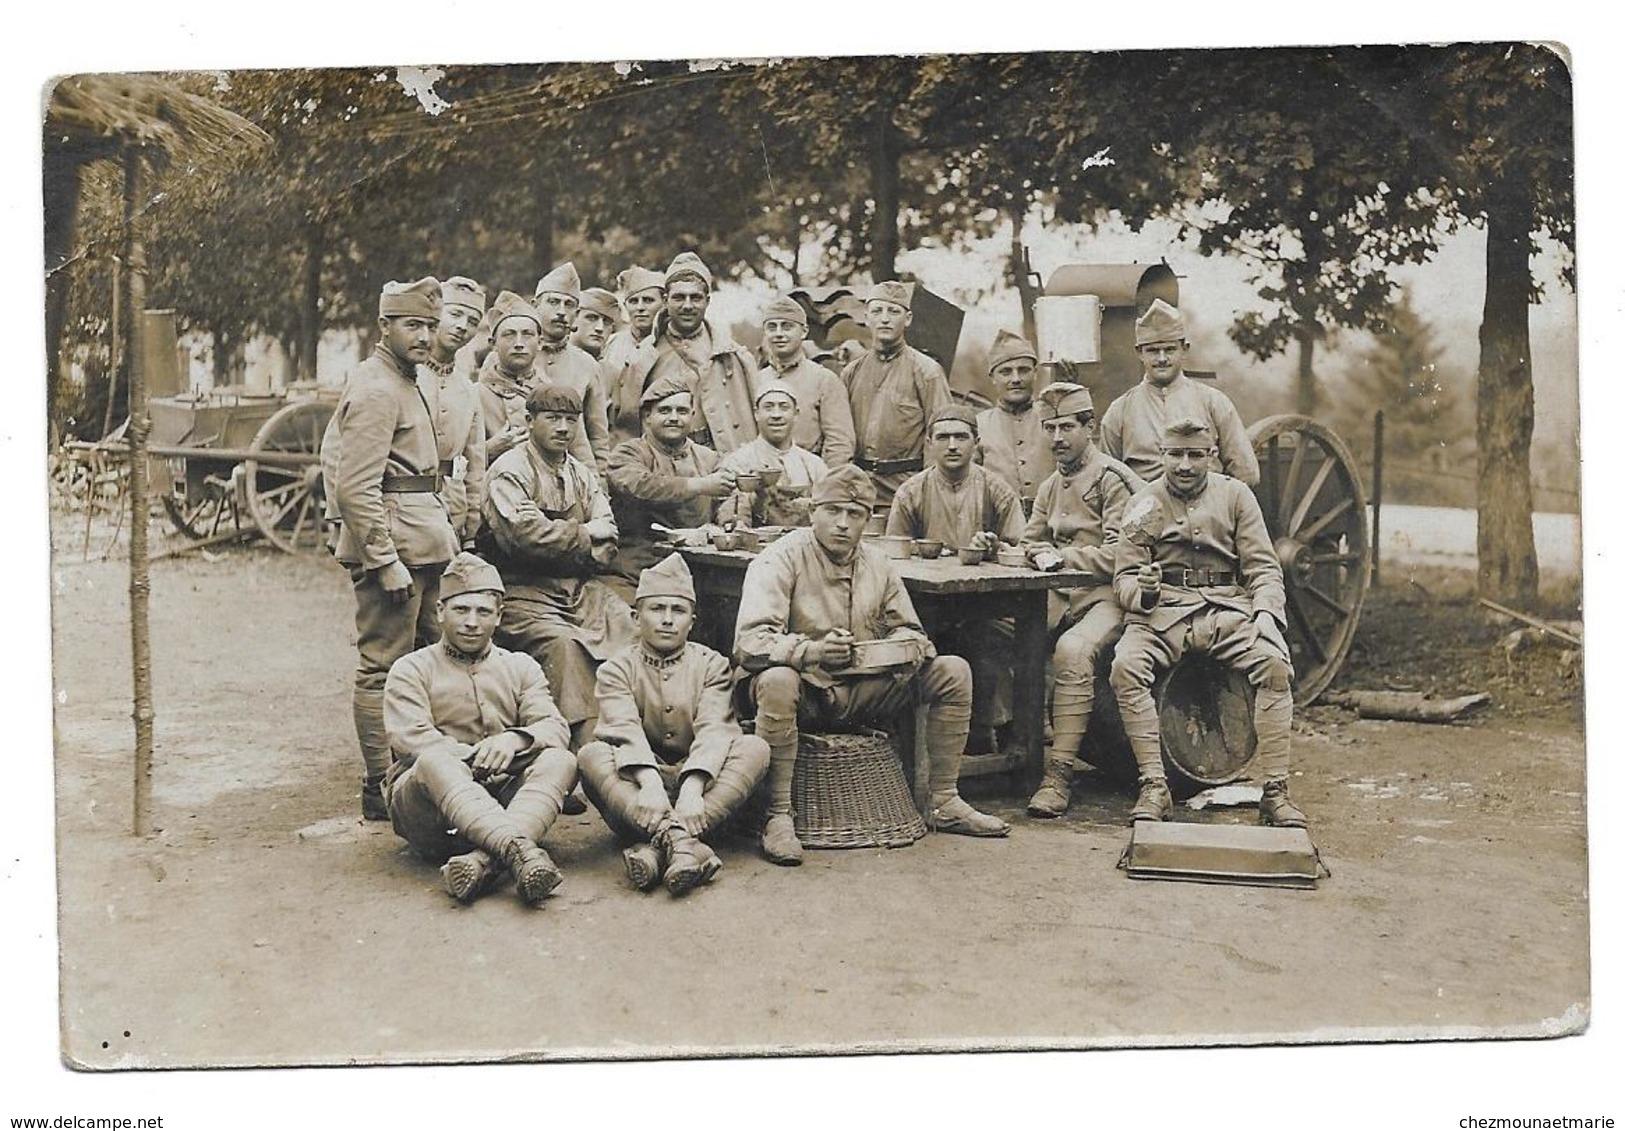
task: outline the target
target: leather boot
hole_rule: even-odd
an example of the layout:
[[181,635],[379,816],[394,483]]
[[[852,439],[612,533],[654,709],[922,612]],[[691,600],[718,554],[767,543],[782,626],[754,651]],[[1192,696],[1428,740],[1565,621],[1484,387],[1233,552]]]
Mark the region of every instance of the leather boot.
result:
[[957,795],[940,802],[934,800],[927,824],[933,831],[978,837],[1002,837],[1008,835],[1011,826],[1000,818],[977,810]]
[[647,891],[654,887],[661,879],[661,856],[654,846],[646,841],[629,847],[623,850],[623,859],[628,879],[638,891]]
[[500,877],[501,873],[490,854],[480,849],[449,858],[440,870],[446,892],[460,903],[468,904],[492,888]]
[[665,885],[672,895],[681,895],[711,880],[722,864],[714,851],[693,835],[679,822],[671,821],[658,833],[657,840],[666,861],[663,878]]
[[1289,798],[1286,780],[1271,780],[1264,783],[1259,806],[1260,823],[1264,825],[1291,828],[1307,828],[1307,816]]
[[361,806],[363,819],[367,821],[383,821],[391,819],[382,790],[383,775],[369,776],[364,780],[361,793]]
[[515,837],[504,853],[504,863],[514,877],[520,898],[532,906],[539,905],[563,880],[562,874],[544,849],[525,837]]
[[1139,785],[1139,795],[1129,815],[1130,824],[1140,821],[1159,821],[1166,820],[1172,810],[1172,798],[1165,778],[1141,777]]
[[761,847],[765,858],[772,863],[785,866],[795,866],[801,864],[803,859],[803,847],[796,834],[792,816],[788,813],[774,813],[769,815],[761,837]]
[[1046,758],[1041,784],[1027,805],[1028,815],[1041,818],[1054,818],[1065,814],[1070,802],[1070,793],[1073,775],[1073,759],[1070,754],[1064,754],[1052,751]]

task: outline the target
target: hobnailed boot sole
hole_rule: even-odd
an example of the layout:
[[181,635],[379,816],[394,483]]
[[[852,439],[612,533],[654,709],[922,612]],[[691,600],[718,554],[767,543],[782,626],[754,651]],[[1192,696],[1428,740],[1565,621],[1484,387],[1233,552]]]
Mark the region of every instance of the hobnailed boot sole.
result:
[[720,857],[701,844],[702,851],[685,851],[675,855],[664,876],[665,885],[672,896],[680,896],[710,881],[721,867]]
[[537,846],[521,854],[521,858],[509,866],[514,875],[519,896],[523,901],[532,906],[538,905],[562,883],[562,874],[545,851]]
[[661,877],[659,854],[652,844],[644,843],[626,848],[623,852],[623,859],[629,882],[639,891],[648,891],[658,883]]
[[460,903],[469,904],[493,887],[498,877],[498,872],[491,857],[485,851],[477,849],[471,852],[449,858],[441,868],[443,884],[447,893]]

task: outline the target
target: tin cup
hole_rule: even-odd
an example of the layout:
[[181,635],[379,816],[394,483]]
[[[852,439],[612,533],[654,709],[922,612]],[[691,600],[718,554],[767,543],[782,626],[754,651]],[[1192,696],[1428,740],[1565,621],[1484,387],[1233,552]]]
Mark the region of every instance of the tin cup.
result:
[[960,563],[968,566],[978,564],[983,561],[985,554],[984,549],[966,546],[961,548],[957,552]]
[[918,556],[925,560],[934,560],[940,557],[943,547],[942,541],[935,539],[920,538],[915,540],[915,546]]
[[742,492],[754,492],[760,489],[764,483],[761,474],[750,472],[738,474],[736,480],[736,489]]

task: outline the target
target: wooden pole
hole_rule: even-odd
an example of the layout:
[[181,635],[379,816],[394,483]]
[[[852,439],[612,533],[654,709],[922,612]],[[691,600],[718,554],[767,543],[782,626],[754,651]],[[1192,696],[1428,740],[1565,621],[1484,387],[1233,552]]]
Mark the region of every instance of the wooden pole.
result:
[[100,438],[105,439],[112,431],[119,368],[122,355],[127,355],[127,351],[121,351],[122,324],[120,299],[122,287],[121,264],[119,256],[116,252],[111,258],[112,276],[111,326],[109,368],[107,383],[107,401],[104,407],[104,421]]
[[[129,390],[130,495],[131,517],[130,548],[130,609],[135,747],[132,832],[137,836],[147,836],[151,830],[153,727],[152,681],[149,620],[148,521],[149,517],[148,440],[150,429],[146,378],[138,336],[142,333],[142,319],[137,315],[130,320],[132,340],[124,355],[131,359]],[[125,148],[124,233],[128,248],[125,270],[129,310],[133,313],[145,309],[145,252],[135,219],[142,192],[143,160],[138,147]]]
[[1371,545],[1371,560],[1370,583],[1373,588],[1380,587],[1380,520],[1382,503],[1383,481],[1384,412],[1378,409],[1374,416],[1373,445]]

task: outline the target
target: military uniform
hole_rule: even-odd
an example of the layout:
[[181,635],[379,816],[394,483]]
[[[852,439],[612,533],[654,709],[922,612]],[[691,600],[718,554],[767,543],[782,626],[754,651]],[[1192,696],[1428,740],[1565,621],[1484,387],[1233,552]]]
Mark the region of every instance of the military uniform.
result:
[[691,434],[698,442],[723,455],[756,437],[753,405],[758,373],[748,351],[735,343],[724,327],[707,322],[692,339],[675,336],[663,314],[650,338],[639,346],[618,385],[623,401],[630,390],[640,393],[659,379],[668,378],[683,380],[694,393],[695,408]]
[[[502,371],[494,350],[486,358],[481,371],[479,385],[482,418],[485,424],[488,465],[493,465],[501,455],[526,443],[529,431],[525,409],[526,399],[541,381],[553,382],[541,363],[534,364],[523,373],[512,375]],[[583,428],[577,430],[570,454],[597,473],[598,459]],[[557,383],[581,394],[575,383],[566,381]]]
[[812,486],[829,472],[824,460],[794,442],[786,449],[776,448],[763,437],[759,436],[742,447],[722,458],[720,466],[739,474],[775,467],[782,469],[781,479],[772,486],[764,486],[749,496],[748,508],[743,501],[747,493],[737,492],[723,500],[717,510],[717,520],[722,523],[732,519],[750,526],[807,526]]
[[1021,498],[1024,511],[1029,512],[1040,485],[1056,468],[1037,408],[1031,406],[1016,412],[1001,404],[977,413],[978,430],[983,456],[983,467],[1010,485]]
[[884,355],[874,349],[866,352],[843,371],[858,441],[853,462],[873,475],[879,505],[890,505],[894,493],[908,477],[923,470],[927,420],[953,400],[946,377],[938,362],[904,342],[894,351]]
[[612,446],[609,436],[599,363],[584,350],[568,341],[555,344],[543,340],[536,367],[537,379],[572,390],[580,397],[583,406],[581,429],[592,457],[590,465],[601,478],[606,473],[608,456]]
[[630,593],[643,569],[661,558],[666,552],[653,544],[666,537],[650,529],[653,522],[672,528],[696,528],[713,521],[715,499],[695,492],[691,481],[715,472],[721,460],[716,452],[689,439],[675,452],[647,436],[621,443],[610,455],[608,480],[621,532],[621,545],[615,568]]
[[798,405],[798,415],[792,437],[796,445],[819,457],[831,469],[852,461],[855,448],[854,422],[846,390],[839,377],[802,353],[793,364],[781,370],[769,364],[762,369],[761,378],[773,377],[791,387]]
[[417,382],[434,425],[442,480],[442,500],[461,544],[469,545],[478,532],[483,507],[486,466],[485,433],[474,375],[461,354],[445,366],[432,361],[417,366]]
[[1129,465],[1147,483],[1162,476],[1161,440],[1166,424],[1186,417],[1208,424],[1217,442],[1221,471],[1249,486],[1257,484],[1261,471],[1235,405],[1221,391],[1181,373],[1167,387],[1158,387],[1146,379],[1111,402],[1101,422],[1101,445],[1107,453]]

